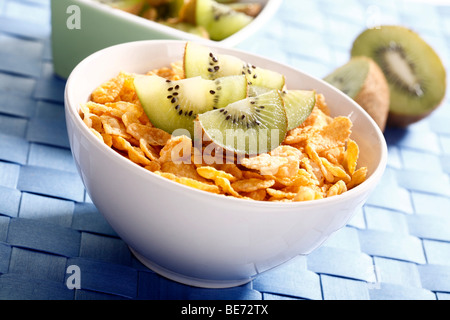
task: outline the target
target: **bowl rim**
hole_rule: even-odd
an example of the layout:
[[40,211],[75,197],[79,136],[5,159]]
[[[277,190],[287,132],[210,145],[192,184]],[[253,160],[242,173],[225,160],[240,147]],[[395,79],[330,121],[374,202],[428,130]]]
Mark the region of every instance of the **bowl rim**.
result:
[[99,140],[88,128],[82,120],[79,114],[79,109],[71,103],[71,96],[72,88],[71,84],[76,76],[78,71],[81,67],[97,57],[108,53],[108,51],[113,50],[118,47],[133,46],[162,45],[181,45],[189,40],[143,40],[114,45],[100,50],[90,55],[81,61],[73,70],[69,76],[66,83],[64,95],[64,105],[66,116],[70,116],[73,120],[74,124],[91,144],[120,165],[128,166],[128,170],[133,170],[141,176],[148,180],[155,179],[159,179],[165,183],[171,184],[176,188],[205,197],[210,197],[217,200],[236,201],[242,204],[248,204],[279,209],[296,207],[300,209],[304,207],[328,205],[335,203],[346,201],[347,198],[352,198],[370,191],[378,182],[386,169],[388,154],[387,144],[383,133],[373,119],[369,116],[365,110],[350,98],[340,91],[321,79],[288,65],[262,56],[257,54],[234,48],[223,48],[219,45],[212,45],[213,48],[222,49],[242,54],[251,57],[262,59],[269,63],[274,63],[304,75],[311,77],[333,91],[335,91],[362,113],[365,118],[369,121],[374,129],[381,144],[381,151],[379,163],[373,170],[371,174],[365,181],[353,188],[337,196],[323,198],[315,200],[290,202],[270,201],[259,201],[228,196],[213,193],[187,186],[158,175],[138,165],[120,154]]
[[[162,24],[112,7],[104,3],[90,0],[70,0],[73,2],[83,3],[83,5],[100,10],[104,11],[116,17],[147,27],[153,28],[159,32],[164,33],[172,37],[179,39],[183,39],[215,44],[216,45],[233,46],[241,42],[257,30],[272,17],[282,4],[283,0],[253,0],[264,4],[264,6],[260,13],[255,17],[251,23],[242,29],[222,40],[218,41],[209,39],[205,39],[193,34],[168,26]],[[59,0],[51,0],[55,2]]]

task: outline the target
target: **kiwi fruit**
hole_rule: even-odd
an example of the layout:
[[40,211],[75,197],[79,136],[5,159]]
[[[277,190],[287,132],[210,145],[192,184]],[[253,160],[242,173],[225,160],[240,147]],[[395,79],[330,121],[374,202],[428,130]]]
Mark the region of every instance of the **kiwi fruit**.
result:
[[146,114],[153,125],[171,134],[178,129],[187,129],[192,137],[194,136],[194,121],[198,114],[211,110],[224,107],[233,102],[244,99],[247,95],[247,83],[244,75],[223,77],[215,80],[208,80],[198,77],[173,81],[154,75],[142,75],[135,78],[134,83],[138,97]]
[[337,88],[354,100],[370,115],[383,132],[385,130],[386,122],[388,117],[390,101],[390,93],[388,84],[385,76],[380,68],[371,58],[363,56],[357,56],[352,58],[345,64],[339,67],[323,79]]
[[315,105],[316,101],[316,92],[307,90],[285,90],[280,93],[284,103],[288,121],[288,125],[287,130],[291,130],[299,126],[308,118],[312,111]]
[[[286,115],[288,120],[288,124],[287,131],[291,130],[299,126],[308,118],[312,111],[315,105],[316,101],[316,92],[308,90],[281,90],[280,94],[283,100],[284,106],[286,111]],[[264,87],[252,85],[249,85],[248,90],[248,97],[254,97],[265,93],[271,91],[271,89]]]
[[220,3],[214,0],[185,0],[185,1],[179,12],[179,20],[203,27],[207,30],[210,39],[216,41],[220,41],[230,36],[246,26],[253,21],[253,17],[248,15],[243,12],[238,12],[226,4]]
[[256,85],[250,84],[248,87],[248,96],[250,97],[254,97],[270,91],[275,90],[270,88]]
[[198,43],[190,41],[186,43],[184,55],[184,70],[186,78],[200,76],[206,79],[214,79],[225,76],[242,74],[246,76],[249,84],[252,85],[272,89],[283,90],[285,83],[285,76],[274,71],[258,67],[243,61],[237,57],[230,55],[215,53],[209,48]]
[[445,95],[446,87],[446,72],[441,60],[432,47],[415,32],[403,26],[387,25],[363,31],[355,40],[351,50],[351,56],[366,56],[371,58],[379,65],[387,80],[390,92],[390,100],[388,120],[388,125],[405,127],[426,117],[440,105]]
[[253,21],[253,18],[241,12],[237,12],[227,5],[219,3],[214,0],[195,0],[196,2],[195,16],[196,24],[204,27],[208,30],[211,40],[220,41],[232,35],[246,26]]
[[281,96],[278,90],[273,90],[255,97],[249,97],[230,104],[226,107],[206,112],[198,115],[197,120],[205,135],[216,145],[226,150],[231,151],[238,155],[254,155],[269,152],[281,144],[286,135],[288,123],[286,113]]

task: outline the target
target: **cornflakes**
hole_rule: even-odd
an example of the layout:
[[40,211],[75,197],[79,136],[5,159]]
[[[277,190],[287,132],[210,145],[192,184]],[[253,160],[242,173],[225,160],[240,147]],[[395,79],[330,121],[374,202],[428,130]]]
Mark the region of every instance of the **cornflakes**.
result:
[[214,180],[218,178],[223,178],[228,180],[232,182],[236,180],[236,178],[231,174],[221,170],[218,170],[213,167],[205,166],[203,166],[196,169],[197,173],[201,176],[207,179],[210,179]]
[[347,191],[347,187],[344,181],[343,180],[339,180],[327,190],[327,197],[329,197],[341,194],[346,191]]
[[203,182],[207,183],[207,180],[203,178],[197,173],[196,168],[193,164],[183,163],[176,163],[169,161],[161,164],[161,169],[159,169],[163,172],[171,173],[175,175],[180,177],[184,177],[194,179]]
[[158,171],[155,171],[155,173],[163,177],[178,183],[191,187],[201,190],[213,193],[220,193],[220,188],[217,186],[213,184],[204,183],[197,180],[185,177],[179,177],[171,173],[162,172]]
[[235,190],[231,184],[230,180],[220,176],[219,176],[214,179],[214,180],[217,186],[218,186],[227,194],[229,194],[235,197],[241,197],[241,195]]
[[260,189],[251,192],[243,193],[243,197],[246,198],[258,201],[264,201],[267,195],[267,193],[266,189]]
[[355,141],[349,139],[347,143],[347,150],[343,153],[344,155],[344,165],[350,175],[352,175],[354,172],[356,168],[359,155],[359,148]]
[[[282,144],[270,152],[251,157],[239,158],[228,154],[224,155],[208,152],[210,146],[206,142],[198,148],[188,136],[174,136],[153,126],[146,115],[136,94],[134,86],[134,74],[121,72],[116,77],[102,84],[92,92],[90,101],[80,107],[80,116],[87,127],[100,141],[137,165],[162,177],[190,187],[212,193],[255,201],[267,201],[290,202],[315,200],[339,195],[366,181],[368,171],[366,167],[358,167],[359,149],[357,142],[350,138],[352,130],[352,121],[347,117],[331,117],[324,96],[320,94],[316,94],[316,104],[311,114],[300,126],[289,131]],[[149,71],[148,74],[155,74],[170,80],[178,80],[184,77],[182,62],[174,62],[168,67]]]
[[191,160],[192,147],[192,143],[191,139],[183,135],[181,136],[173,137],[169,139],[160,152],[160,156],[159,161],[162,162],[169,161],[176,162],[190,162]]
[[233,189],[239,192],[250,192],[255,191],[261,189],[266,189],[274,185],[275,184],[275,180],[265,180],[253,178],[248,178],[250,179],[244,179],[233,182],[231,185]]

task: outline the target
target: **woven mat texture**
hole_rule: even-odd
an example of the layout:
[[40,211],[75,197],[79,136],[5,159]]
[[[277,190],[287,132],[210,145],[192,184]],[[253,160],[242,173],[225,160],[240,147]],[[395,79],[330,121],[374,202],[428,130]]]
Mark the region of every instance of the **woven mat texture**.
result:
[[[389,149],[388,166],[381,182],[364,206],[347,225],[309,256],[300,256],[240,287],[216,290],[189,287],[163,278],[142,266],[102,217],[88,197],[78,175],[70,152],[64,119],[63,96],[65,82],[53,74],[49,0],[0,0],[0,299],[224,299],[247,300],[300,299],[321,300],[344,299],[426,299],[450,299],[450,102],[448,97],[434,114],[404,130],[387,128],[385,135]],[[376,22],[405,25],[415,29],[433,46],[447,64],[450,57],[450,6],[407,1],[285,0],[271,21],[237,47],[296,67],[320,78],[348,60],[352,42],[362,30]],[[81,290],[71,290],[66,286],[67,268],[75,264],[83,270]]]

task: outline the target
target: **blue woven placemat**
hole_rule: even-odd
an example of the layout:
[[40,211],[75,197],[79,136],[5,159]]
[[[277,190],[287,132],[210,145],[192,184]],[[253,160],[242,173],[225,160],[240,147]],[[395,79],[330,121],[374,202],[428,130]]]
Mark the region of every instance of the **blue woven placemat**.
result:
[[[405,129],[387,129],[385,135],[389,148],[388,166],[382,181],[366,204],[347,225],[308,257],[301,256],[241,287],[215,290],[189,287],[163,278],[142,266],[133,256],[126,245],[108,225],[87,196],[76,170],[69,148],[63,112],[64,81],[54,76],[50,40],[50,0],[0,0],[0,299],[222,299],[247,300],[309,299],[313,300],[352,299],[450,299],[450,104],[448,99],[430,117]],[[409,1],[285,0],[273,20],[238,47],[293,66],[320,77],[347,61],[352,41],[364,29],[375,23],[400,24],[414,28],[437,50],[446,64],[449,60],[450,26],[450,7]],[[73,290],[67,287],[68,266],[77,266],[83,271],[81,289]]]

